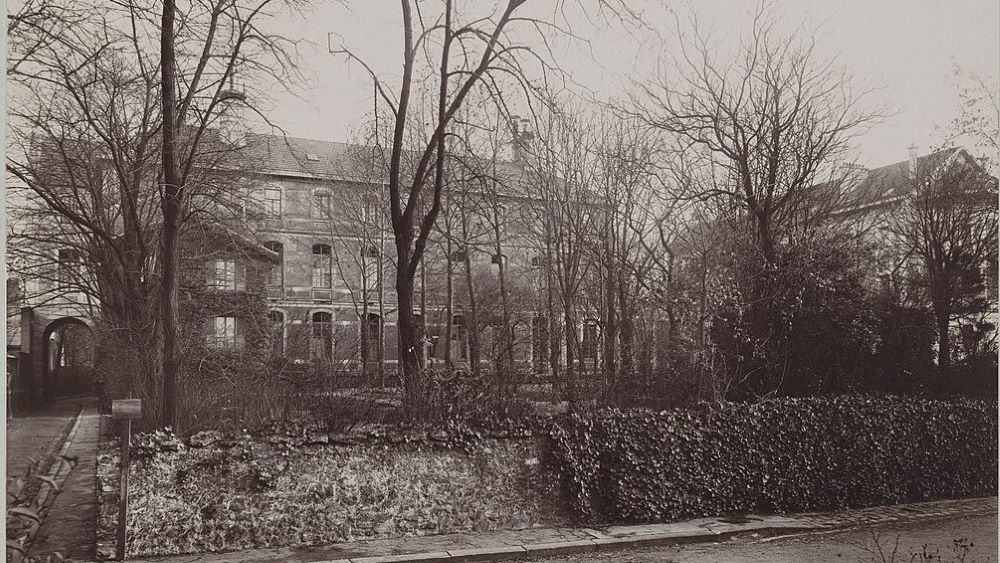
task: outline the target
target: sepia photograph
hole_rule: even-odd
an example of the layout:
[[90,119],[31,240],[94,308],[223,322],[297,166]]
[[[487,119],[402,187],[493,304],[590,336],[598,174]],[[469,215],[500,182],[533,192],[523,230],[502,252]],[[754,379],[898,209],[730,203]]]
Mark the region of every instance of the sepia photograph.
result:
[[310,563],[494,562],[565,563],[998,563],[998,342],[1000,318],[1000,2],[985,0],[6,0],[3,220],[6,311],[5,493],[7,562]]

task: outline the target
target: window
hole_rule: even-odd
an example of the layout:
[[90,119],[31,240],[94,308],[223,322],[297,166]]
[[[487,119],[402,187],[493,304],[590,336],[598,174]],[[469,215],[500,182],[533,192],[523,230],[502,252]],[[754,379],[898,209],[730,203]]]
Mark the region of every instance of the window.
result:
[[467,258],[467,254],[465,250],[457,250],[452,253],[451,258],[453,262],[464,262]]
[[157,260],[158,258],[154,253],[145,257],[143,261],[142,271],[140,273],[140,280],[144,282],[151,280],[156,272],[157,266]]
[[452,340],[451,345],[452,361],[459,362],[463,362],[468,360],[468,332],[466,322],[464,315],[458,314],[452,316],[452,332],[451,330]]
[[375,194],[368,193],[361,195],[360,206],[362,224],[369,224],[377,221],[379,217],[379,199]]
[[80,251],[75,249],[60,249],[58,252],[58,269],[57,274],[58,282],[61,287],[66,287],[73,284],[79,284],[82,271],[82,257]]
[[275,241],[270,241],[263,244],[265,247],[278,255],[279,260],[277,265],[272,266],[269,270],[268,274],[267,283],[274,286],[283,286],[283,268],[284,264],[283,247],[282,243]]
[[534,267],[539,267],[541,264],[541,257],[537,255],[531,257],[531,266]]
[[370,363],[377,361],[382,340],[382,324],[380,316],[376,314],[369,313],[364,327],[367,333],[363,335],[366,342],[366,347],[363,351],[363,358],[365,362]]
[[329,218],[331,215],[331,200],[329,192],[315,192],[313,202],[313,218]]
[[312,344],[311,348],[313,357],[318,358],[330,358],[332,354],[332,313],[320,311],[312,314],[311,320]]
[[312,286],[315,288],[332,288],[332,254],[330,245],[324,244],[315,244],[312,248],[313,261],[312,268]]
[[583,359],[596,359],[597,355],[598,328],[596,320],[589,319],[584,322],[583,330],[582,355]]
[[274,356],[280,356],[284,354],[284,314],[280,311],[270,311],[268,317],[271,324],[272,332],[272,350]]
[[230,349],[234,349],[242,346],[243,342],[242,325],[236,317],[213,317],[211,321],[208,338],[208,345],[215,348]]
[[263,200],[263,209],[265,217],[270,218],[280,218],[282,213],[282,192],[280,188],[265,188]]
[[492,254],[491,257],[491,263],[499,265],[502,261],[504,266],[508,265],[507,264],[507,256],[500,254]]
[[546,368],[547,358],[549,350],[549,326],[547,318],[539,315],[532,318],[532,351],[533,367],[536,373],[543,373]]
[[245,287],[245,273],[244,266],[231,258],[217,259],[214,262],[213,273],[210,282],[210,286],[223,290],[243,290]]
[[13,277],[8,277],[6,281],[7,301],[9,303],[19,303],[23,295],[21,282],[19,278]]
[[366,245],[362,251],[363,256],[369,258],[374,258],[376,259],[380,257],[380,252],[377,246],[373,245]]

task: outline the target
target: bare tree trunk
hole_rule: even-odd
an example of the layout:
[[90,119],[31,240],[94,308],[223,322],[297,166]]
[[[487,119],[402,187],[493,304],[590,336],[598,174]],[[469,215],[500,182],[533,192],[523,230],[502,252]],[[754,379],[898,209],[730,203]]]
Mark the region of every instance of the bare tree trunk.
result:
[[376,274],[378,306],[380,323],[379,345],[377,349],[378,374],[381,386],[385,387],[385,321],[386,317],[385,313],[384,290],[384,266],[383,262],[384,252],[384,232],[380,222],[379,229],[379,255],[377,261],[377,274]]
[[444,341],[444,355],[446,368],[450,370],[453,366],[451,354],[452,325],[452,321],[454,313],[453,308],[453,273],[452,248],[450,220],[446,224],[446,313]]
[[418,400],[420,368],[421,364],[419,345],[417,335],[413,298],[414,280],[410,268],[398,267],[396,278],[396,286],[398,305],[399,343],[398,357],[402,373],[404,394],[409,399],[403,402],[411,417],[417,414],[414,410],[420,410],[415,404]]
[[501,360],[496,373],[501,378],[499,382],[502,392],[506,393],[506,387],[509,383],[508,378],[513,367],[513,340],[509,302],[506,281],[506,266],[502,251],[501,236],[501,219],[498,212],[494,226],[495,249],[498,259],[498,280],[500,293],[502,316],[501,325],[501,353],[497,359]]
[[620,347],[619,381],[628,384],[634,380],[635,356],[635,323],[636,313],[634,309],[635,299],[629,299],[625,286],[624,272],[619,271],[618,289],[620,324],[618,328]]
[[472,274],[471,258],[469,253],[466,251],[464,262],[466,274],[466,280],[469,304],[469,315],[466,322],[469,351],[469,360],[471,372],[475,376],[480,375],[480,362],[481,354],[479,336],[478,306],[475,291],[475,286]]
[[605,237],[602,244],[605,264],[604,281],[605,305],[604,310],[603,353],[602,364],[609,398],[617,395],[617,385],[619,380],[616,373],[618,368],[615,351],[615,343],[618,329],[616,304],[616,278],[613,242],[610,237]]
[[951,359],[950,316],[946,313],[938,313],[936,316],[936,321],[938,337],[938,371],[940,376],[947,376],[950,367]]
[[571,410],[575,409],[577,397],[576,388],[574,359],[575,361],[574,347],[576,339],[576,326],[573,317],[570,304],[566,300],[563,311],[564,319],[566,350],[566,369],[565,374],[567,399]]
[[545,248],[544,263],[546,279],[546,305],[547,321],[549,325],[546,345],[548,349],[548,360],[553,388],[558,389],[561,384],[561,374],[559,368],[559,343],[557,317],[553,292],[552,257],[549,228],[546,223],[545,236]]
[[162,15],[161,36],[161,78],[163,123],[162,128],[163,141],[162,156],[165,184],[162,204],[163,222],[163,252],[161,294],[163,342],[163,423],[178,431],[178,394],[177,383],[181,350],[178,303],[179,267],[178,247],[179,241],[179,225],[182,203],[183,188],[180,183],[177,167],[175,129],[176,92],[174,79],[175,75],[174,32],[175,0],[164,0]]
[[371,336],[369,326],[369,308],[368,304],[369,294],[368,271],[368,261],[369,239],[365,235],[361,251],[361,257],[360,261],[362,286],[362,309],[360,323],[360,343],[361,373],[367,379],[371,375],[372,369],[372,358],[370,358],[370,346]]

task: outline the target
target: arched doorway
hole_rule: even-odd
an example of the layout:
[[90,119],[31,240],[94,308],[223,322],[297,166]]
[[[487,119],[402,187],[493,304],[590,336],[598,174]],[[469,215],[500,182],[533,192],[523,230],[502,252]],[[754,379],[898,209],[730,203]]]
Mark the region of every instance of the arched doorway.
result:
[[95,337],[91,326],[81,319],[70,317],[63,317],[48,324],[42,334],[42,359],[44,395],[46,399],[90,393],[94,392],[93,381],[93,374],[95,347]]

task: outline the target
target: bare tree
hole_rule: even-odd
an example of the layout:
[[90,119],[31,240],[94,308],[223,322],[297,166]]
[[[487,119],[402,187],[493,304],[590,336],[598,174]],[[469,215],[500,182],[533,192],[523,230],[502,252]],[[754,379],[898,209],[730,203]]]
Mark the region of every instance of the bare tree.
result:
[[[249,3],[205,0],[179,6],[174,39],[179,56],[170,75],[176,84],[176,101],[165,110],[159,86],[163,77],[158,37],[163,21],[142,1],[73,7],[79,18],[54,41],[29,44],[30,49],[14,54],[19,63],[7,70],[12,93],[9,109],[12,150],[7,152],[7,171],[23,188],[24,197],[42,205],[26,204],[23,208],[51,214],[46,223],[76,237],[88,264],[94,265],[105,319],[147,339],[161,333],[163,319],[151,302],[161,290],[160,273],[177,280],[163,261],[172,262],[169,250],[192,218],[211,220],[233,216],[244,193],[238,187],[246,169],[239,155],[237,121],[228,119],[239,111],[258,112],[249,92],[234,87],[234,76],[261,85],[269,84],[267,77],[283,76],[290,85],[295,75],[290,43],[257,28],[270,2]],[[165,178],[160,149],[165,137],[173,149],[175,178]],[[168,424],[176,415],[176,401],[161,396]],[[160,350],[157,341],[134,342],[135,349]],[[176,368],[176,345],[170,344],[166,359]],[[166,201],[169,220],[161,222],[158,211]],[[176,284],[163,284],[176,300]],[[161,248],[160,233],[174,242]],[[166,116],[171,126],[162,127]]]
[[677,135],[704,164],[704,179],[692,184],[691,199],[723,198],[738,204],[749,221],[757,250],[767,263],[775,263],[775,245],[786,227],[783,223],[804,196],[826,180],[822,172],[844,155],[850,141],[878,115],[861,107],[862,93],[852,92],[850,77],[831,60],[822,60],[815,55],[815,44],[777,36],[776,22],[762,6],[754,15],[750,32],[733,63],[728,63],[711,47],[710,40],[695,24],[692,37],[686,37],[678,22],[681,48],[676,75],[665,76],[656,84],[640,84],[635,101],[640,109],[634,112],[650,126]]
[[938,345],[938,364],[941,375],[947,374],[953,355],[951,340],[951,322],[989,310],[996,305],[987,300],[986,283],[996,284],[995,278],[989,280],[989,272],[995,272],[997,265],[997,180],[989,174],[963,150],[950,150],[946,159],[927,159],[912,172],[908,182],[910,191],[898,210],[892,210],[887,229],[899,246],[899,254],[916,258],[921,267],[922,287],[934,313]]
[[[392,93],[371,67],[349,49],[341,48],[335,51],[360,64],[375,78],[379,95],[389,107],[393,118],[393,130],[387,180],[389,191],[391,218],[397,253],[396,293],[399,304],[399,335],[404,384],[408,391],[415,390],[420,376],[422,347],[417,340],[419,332],[414,312],[414,285],[429,238],[442,207],[446,143],[451,124],[473,90],[484,87],[499,99],[498,87],[504,77],[513,79],[524,92],[533,88],[526,78],[525,66],[529,61],[549,70],[553,68],[514,32],[541,34],[539,44],[547,50],[544,32],[561,30],[556,24],[521,13],[528,0],[507,0],[494,7],[460,14],[452,0],[441,1],[436,10],[426,5],[403,0],[400,4],[403,34],[402,76],[396,93]],[[432,94],[433,118],[430,133],[414,150],[416,157],[410,169],[404,169],[407,128],[414,126],[410,112],[423,87]],[[553,20],[558,17],[563,7],[561,2],[554,7]],[[614,6],[623,13],[630,13],[622,2]],[[610,2],[601,2],[598,6],[607,7]]]
[[[578,400],[580,367],[583,363],[581,351],[581,315],[594,304],[584,302],[583,293],[593,265],[589,250],[599,230],[598,224],[603,212],[600,200],[594,191],[594,167],[590,165],[592,138],[586,134],[587,122],[575,112],[560,110],[548,112],[539,120],[537,148],[526,155],[525,166],[530,183],[536,191],[539,201],[525,212],[535,239],[546,279],[545,287],[549,324],[549,366],[554,384],[559,385],[572,408]],[[560,355],[564,345],[565,356]],[[589,317],[597,313],[592,309]],[[565,372],[559,371],[565,364]]]
[[847,156],[851,140],[879,115],[863,106],[864,92],[853,91],[850,76],[831,59],[817,57],[814,41],[778,36],[776,20],[763,5],[753,15],[747,35],[735,56],[713,49],[710,37],[694,21],[689,34],[678,18],[677,27],[682,47],[670,71],[654,83],[639,84],[630,113],[652,128],[672,136],[685,156],[685,179],[676,185],[678,199],[712,203],[735,231],[731,247],[740,263],[736,277],[739,287],[734,304],[747,325],[746,353],[736,354],[751,361],[743,369],[759,371],[758,393],[773,393],[783,378],[786,351],[778,307],[780,284],[771,283],[782,275],[782,251],[823,225],[839,205],[851,170],[840,164]]
[[951,122],[949,130],[953,138],[964,138],[971,142],[970,147],[989,156],[985,163],[986,169],[995,175],[1000,165],[997,155],[1000,151],[1000,87],[996,80],[990,81],[979,75],[965,72],[956,64],[954,73],[960,89],[959,94],[961,106],[959,115]]

